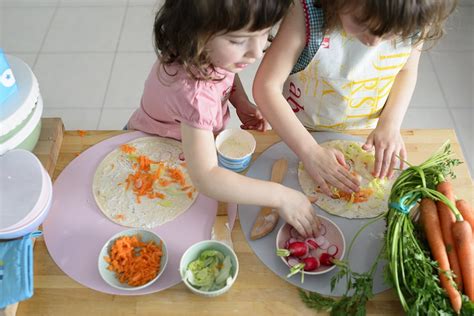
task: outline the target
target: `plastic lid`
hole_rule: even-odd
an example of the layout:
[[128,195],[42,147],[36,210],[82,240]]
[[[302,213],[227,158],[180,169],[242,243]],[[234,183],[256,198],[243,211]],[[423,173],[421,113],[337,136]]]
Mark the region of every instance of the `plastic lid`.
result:
[[43,189],[43,166],[36,156],[30,152],[22,149],[16,149],[8,152],[0,157],[0,226],[0,230],[15,224],[27,216],[36,206],[40,199]]
[[16,80],[18,91],[12,95],[0,105],[0,137],[8,133],[25,120],[34,108],[39,95],[39,88],[37,80],[29,66],[20,59],[14,56],[8,55],[4,55],[6,56],[11,67]]

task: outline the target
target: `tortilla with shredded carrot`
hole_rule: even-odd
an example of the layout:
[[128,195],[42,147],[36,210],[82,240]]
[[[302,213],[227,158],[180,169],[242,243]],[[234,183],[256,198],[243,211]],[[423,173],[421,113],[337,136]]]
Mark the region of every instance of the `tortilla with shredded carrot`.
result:
[[191,181],[184,162],[178,159],[181,152],[181,144],[174,140],[156,137],[143,137],[122,145],[107,155],[99,165],[96,171],[93,182],[93,193],[99,209],[112,221],[124,226],[139,228],[152,228],[172,220],[187,210],[195,201],[197,193]]
[[395,172],[392,179],[375,179],[371,173],[374,167],[375,159],[373,153],[365,151],[361,148],[362,144],[353,141],[337,140],[326,142],[320,145],[324,147],[337,149],[343,153],[350,171],[354,175],[360,180],[360,191],[356,193],[346,193],[332,186],[329,187],[333,194],[331,198],[321,192],[300,161],[298,168],[298,180],[303,191],[306,195],[317,198],[315,203],[324,210],[332,214],[347,218],[369,218],[374,217],[388,210],[388,200],[392,185],[400,172]]

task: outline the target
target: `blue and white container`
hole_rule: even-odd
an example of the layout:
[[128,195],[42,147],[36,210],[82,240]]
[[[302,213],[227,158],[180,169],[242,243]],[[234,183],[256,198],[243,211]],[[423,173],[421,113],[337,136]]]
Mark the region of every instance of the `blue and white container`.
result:
[[6,58],[2,49],[0,47],[0,106],[13,94],[17,91],[17,87],[15,78],[12,70]]
[[246,169],[249,165],[254,151],[256,147],[256,141],[252,134],[244,130],[236,129],[228,129],[221,132],[216,139],[216,147],[219,166],[236,172],[240,172]]
[[10,96],[0,106],[0,156],[11,149],[20,148],[32,151],[36,145],[40,135],[41,127],[41,118],[43,110],[43,104],[39,89],[38,81],[29,66],[20,59],[14,56],[5,55],[15,76],[18,91]]

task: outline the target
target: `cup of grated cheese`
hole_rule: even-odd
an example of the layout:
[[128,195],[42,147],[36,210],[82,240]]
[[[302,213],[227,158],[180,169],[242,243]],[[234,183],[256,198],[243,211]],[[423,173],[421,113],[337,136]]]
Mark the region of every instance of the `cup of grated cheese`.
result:
[[215,140],[219,166],[236,172],[240,172],[246,169],[251,161],[252,155],[256,147],[256,141],[252,134],[244,130],[238,129],[226,129],[217,136]]

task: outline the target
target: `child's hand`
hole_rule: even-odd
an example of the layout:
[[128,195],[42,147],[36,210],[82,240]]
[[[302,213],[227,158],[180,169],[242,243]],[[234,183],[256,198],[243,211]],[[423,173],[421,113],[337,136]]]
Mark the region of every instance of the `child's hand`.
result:
[[306,237],[317,236],[319,232],[320,221],[315,212],[308,198],[301,192],[289,188],[282,196],[282,206],[278,209],[280,215],[283,219],[297,230],[299,234]]
[[332,196],[332,193],[329,188],[328,184],[336,187],[346,192],[358,192],[360,183],[358,179],[349,172],[345,160],[344,155],[338,150],[331,148],[327,148],[317,145],[303,161],[304,166],[308,173],[314,180],[316,184],[325,195]]
[[269,129],[269,125],[255,105],[253,105],[249,102],[243,102],[236,108],[237,114],[239,118],[242,123],[241,128],[244,129],[256,130],[261,131],[265,131]]
[[385,126],[377,126],[369,135],[365,144],[361,147],[365,150],[369,151],[375,149],[375,161],[373,173],[374,177],[382,178],[386,177],[391,178],[394,170],[399,164],[399,168],[402,169],[404,165],[404,161],[406,158],[407,154],[404,142],[398,129]]

